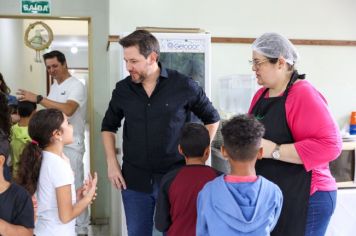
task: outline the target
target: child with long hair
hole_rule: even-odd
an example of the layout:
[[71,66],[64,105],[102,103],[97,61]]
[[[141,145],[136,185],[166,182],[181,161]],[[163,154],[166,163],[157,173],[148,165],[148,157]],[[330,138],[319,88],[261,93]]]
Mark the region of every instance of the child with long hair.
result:
[[[11,118],[9,108],[7,104],[7,100],[5,92],[4,94],[0,89],[0,138],[2,141],[2,146],[6,146],[6,148],[7,152],[3,154],[6,158],[9,156],[10,139],[11,131]],[[11,177],[10,169],[7,163],[4,163],[4,176],[5,180],[10,181]]]
[[33,235],[34,222],[33,215],[33,209],[30,196],[24,188],[14,183],[10,183],[10,173],[9,168],[7,165],[7,161],[9,158],[9,153],[10,149],[9,140],[10,130],[11,126],[9,110],[7,104],[7,100],[5,94],[0,91],[0,235],[15,235],[28,236]]
[[69,124],[66,116],[60,111],[56,109],[48,109],[40,111],[33,115],[29,123],[28,131],[32,140],[24,149],[22,154],[18,173],[17,182],[26,188],[32,196],[36,192],[38,204],[38,210],[37,221],[35,227],[35,232],[36,236],[44,236],[58,235],[75,236],[75,218],[80,215],[95,198],[96,196],[97,174],[95,173],[93,178],[89,177],[85,182],[84,186],[75,191],[74,184],[74,175],[70,165],[69,159],[63,154],[63,147],[73,141],[73,127]]
[[[8,87],[2,74],[0,72],[0,93],[1,93],[6,96],[4,97],[6,98],[5,100],[8,106],[9,106],[11,117],[11,121],[12,123],[16,123],[17,122],[19,117],[16,114],[16,110],[17,102],[18,102],[16,97],[12,95],[10,95],[11,91],[12,90]],[[4,111],[2,110],[0,110],[0,111]]]

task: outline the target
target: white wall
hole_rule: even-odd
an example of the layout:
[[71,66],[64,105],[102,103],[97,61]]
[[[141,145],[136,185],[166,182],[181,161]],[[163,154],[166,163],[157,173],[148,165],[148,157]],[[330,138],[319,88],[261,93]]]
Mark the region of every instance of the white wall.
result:
[[80,35],[87,36],[88,34],[88,25],[86,21],[74,21],[70,20],[66,21],[50,20],[44,20],[43,22],[49,25],[56,35]]
[[[327,39],[356,40],[355,26],[356,22],[356,1],[350,0],[316,0],[312,1],[304,0],[297,1],[291,0],[274,0],[268,1],[248,0],[223,0],[219,1],[207,0],[198,0],[194,1],[184,0],[177,1],[173,0],[110,0],[110,34],[118,34],[122,32],[133,31],[136,26],[181,27],[193,27],[202,28],[210,32],[212,36],[239,37],[257,37],[266,31],[276,31],[289,38],[310,39]],[[302,57],[298,66],[300,73],[307,73],[307,79],[313,83],[325,96],[329,102],[331,110],[339,124],[346,122],[351,111],[356,109],[356,92],[352,92],[356,87],[356,82],[352,68],[356,68],[356,47],[306,46],[297,46]],[[212,100],[217,106],[219,95],[217,91],[218,85],[218,78],[224,75],[252,73],[248,61],[251,57],[250,45],[241,45],[212,44]]]
[[7,19],[0,19],[0,72],[3,76],[6,83],[11,90],[11,94],[15,95],[18,88],[18,83],[23,80],[24,75],[23,66],[24,68],[23,57],[23,47],[17,46],[23,44],[23,40],[22,21],[15,21]]
[[[24,66],[18,70],[23,71],[24,75],[22,79],[21,78],[15,86],[19,88],[28,90],[38,94],[46,95],[47,89],[46,82],[47,84],[46,77],[46,72],[45,67],[43,63],[35,62],[36,55],[36,51],[30,48],[25,45],[23,37],[21,38],[22,42],[15,46],[22,47],[23,54],[21,58]],[[22,26],[23,34],[24,36],[26,30],[29,25],[35,22],[34,20],[30,20],[14,19],[14,21],[22,21]],[[41,61],[42,59],[42,51],[40,54]]]
[[52,50],[59,50],[65,54],[66,55],[67,65],[71,68],[88,68],[88,59],[89,57],[87,48],[79,47],[78,48],[78,52],[75,54],[71,53],[70,48],[66,47],[52,47]]

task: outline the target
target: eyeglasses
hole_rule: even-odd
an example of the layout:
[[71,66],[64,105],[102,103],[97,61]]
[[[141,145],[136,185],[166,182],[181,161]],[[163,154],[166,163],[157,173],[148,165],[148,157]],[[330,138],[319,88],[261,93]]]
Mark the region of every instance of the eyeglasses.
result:
[[261,60],[257,60],[253,59],[255,60],[249,60],[249,62],[251,66],[257,68],[255,69],[259,69],[263,63],[270,61],[267,59]]

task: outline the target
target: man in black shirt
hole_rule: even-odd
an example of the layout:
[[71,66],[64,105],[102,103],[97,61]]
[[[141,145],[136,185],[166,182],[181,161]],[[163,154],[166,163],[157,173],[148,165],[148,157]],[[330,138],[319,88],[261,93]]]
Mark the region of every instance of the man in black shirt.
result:
[[0,235],[12,235],[31,236],[33,235],[34,221],[34,214],[32,202],[28,192],[22,187],[14,183],[11,183],[5,180],[4,175],[4,166],[6,162],[8,150],[8,146],[6,145],[4,140],[0,136]]
[[[129,235],[152,235],[153,215],[160,181],[163,175],[173,168],[184,165],[184,158],[178,152],[178,140],[180,132],[191,111],[205,124],[212,140],[216,132],[220,118],[218,113],[206,96],[202,88],[192,79],[174,70],[167,69],[158,62],[160,50],[158,41],[153,35],[144,30],[138,30],[119,41],[124,49],[124,59],[130,75],[123,80],[117,83],[102,123],[102,135],[108,167],[108,176],[112,184],[119,189],[123,189],[122,193]],[[115,149],[115,133],[121,125],[121,119],[125,119],[123,127],[123,160],[122,171],[116,158]]]

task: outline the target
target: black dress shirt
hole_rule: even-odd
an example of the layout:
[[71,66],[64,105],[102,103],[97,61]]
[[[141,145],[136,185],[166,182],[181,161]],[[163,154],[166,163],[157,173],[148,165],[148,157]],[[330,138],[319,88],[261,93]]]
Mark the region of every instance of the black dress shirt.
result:
[[192,79],[174,70],[166,69],[159,64],[161,71],[155,89],[149,98],[141,83],[133,83],[130,76],[117,83],[112,95],[112,97],[102,123],[102,131],[116,132],[121,125],[122,118],[124,119],[123,132],[123,164],[122,168],[123,176],[129,189],[144,192],[151,192],[153,179],[157,175],[163,175],[173,168],[184,164],[184,159],[179,153],[177,147],[181,129],[192,111],[205,124],[211,124],[217,122],[220,118],[218,113],[206,96],[202,88]]

